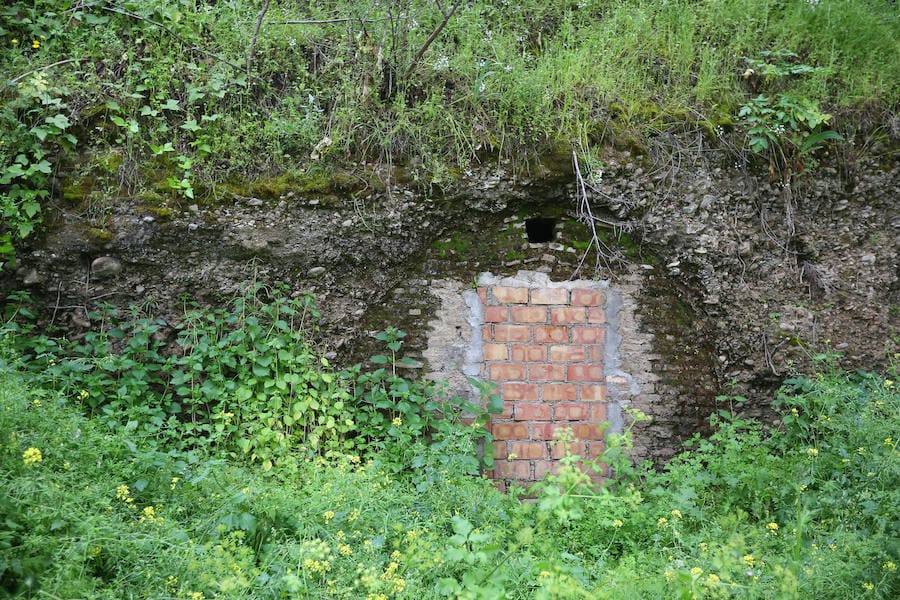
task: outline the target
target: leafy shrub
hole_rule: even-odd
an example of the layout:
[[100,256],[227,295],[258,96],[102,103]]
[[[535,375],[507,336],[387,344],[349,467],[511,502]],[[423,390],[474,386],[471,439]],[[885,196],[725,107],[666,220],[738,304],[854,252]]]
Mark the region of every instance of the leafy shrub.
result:
[[[397,375],[397,353],[406,334],[392,328],[378,335],[392,354],[372,357],[375,364],[388,365],[369,372],[358,366],[338,370],[315,351],[308,340],[316,325],[318,313],[310,295],[291,298],[282,287],[269,290],[258,287],[235,299],[228,309],[190,308],[175,329],[175,346],[169,347],[162,341],[170,328],[165,321],[142,315],[136,307],[124,318],[108,306],[89,316],[99,325],[78,341],[39,336],[21,336],[25,358],[43,382],[67,394],[111,426],[159,439],[159,444],[182,449],[204,447],[222,456],[245,457],[266,471],[295,472],[301,460],[317,455],[332,459],[347,455],[376,456],[392,473],[414,468],[423,481],[435,478],[434,469],[476,474],[483,465],[491,466],[491,446],[486,428],[488,410],[498,411],[499,398],[485,389],[486,407],[453,398],[439,398],[435,383],[409,380]],[[472,426],[461,424],[465,415]]]

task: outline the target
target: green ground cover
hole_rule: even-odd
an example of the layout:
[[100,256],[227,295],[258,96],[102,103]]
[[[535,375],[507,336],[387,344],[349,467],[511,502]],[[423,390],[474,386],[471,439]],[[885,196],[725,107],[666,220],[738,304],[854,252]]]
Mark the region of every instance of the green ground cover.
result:
[[[403,338],[393,329],[382,336],[389,352],[375,359],[385,367],[372,373],[326,366],[295,328],[304,300],[283,300],[276,294],[267,301],[241,301],[228,311],[194,311],[180,337],[182,351],[158,357],[146,329],[154,323],[136,315],[106,319],[105,338],[71,342],[32,335],[25,326],[6,325],[0,350],[0,590],[14,597],[57,598],[760,598],[894,598],[900,589],[898,527],[900,512],[900,399],[894,377],[834,370],[827,356],[818,357],[822,373],[790,378],[774,398],[783,417],[775,429],[738,416],[740,398],[723,399],[711,439],[696,438],[661,472],[630,464],[630,432],[609,436],[607,453],[598,460],[615,471],[600,487],[592,487],[583,471],[601,467],[569,454],[562,472],[522,494],[501,494],[478,474],[477,444],[483,429],[461,423],[456,411],[433,412],[440,407],[436,388],[393,375],[391,355]],[[319,400],[297,412],[303,428],[286,423],[287,392],[277,382],[297,375],[297,397]],[[177,374],[205,359],[194,383],[198,395],[178,389]],[[228,354],[242,334],[264,343]],[[316,359],[274,366],[281,353]],[[220,386],[214,396],[202,396],[205,383]],[[227,364],[250,353],[253,365]],[[337,410],[345,428],[328,423]]]

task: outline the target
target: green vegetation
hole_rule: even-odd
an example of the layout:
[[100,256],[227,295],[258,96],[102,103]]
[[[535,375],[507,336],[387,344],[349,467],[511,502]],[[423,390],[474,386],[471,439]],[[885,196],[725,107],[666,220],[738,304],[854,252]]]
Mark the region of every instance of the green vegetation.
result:
[[[631,431],[608,435],[606,453],[593,463],[567,452],[561,471],[526,492],[533,502],[500,493],[479,475],[478,440],[489,440],[481,426],[485,411],[459,403],[447,405],[434,386],[396,376],[403,335],[393,328],[379,335],[388,352],[372,358],[377,370],[332,369],[305,339],[315,326],[315,307],[305,298],[259,289],[222,310],[188,309],[172,353],[159,343],[165,324],[139,312],[120,319],[109,312],[101,330],[76,342],[33,335],[20,322],[30,316],[21,296],[15,299],[20,308],[0,333],[0,587],[11,596],[58,598],[527,598],[893,598],[900,589],[900,464],[898,457],[900,398],[894,381],[875,375],[835,371],[828,356],[817,357],[823,374],[789,379],[774,398],[783,418],[775,430],[723,408],[711,417],[716,432],[708,439],[693,438],[664,471],[656,472],[630,462]],[[587,475],[607,468],[615,475],[594,486]],[[462,410],[476,414],[474,425],[463,425]],[[723,407],[742,400],[722,397]],[[631,423],[646,418],[633,411]]]
[[[53,175],[75,178],[97,169],[106,195],[164,192],[175,201],[215,196],[227,182],[283,174],[314,178],[335,167],[351,170],[367,163],[406,164],[408,180],[439,184],[463,176],[469,165],[498,157],[521,159],[571,146],[586,149],[604,143],[640,145],[659,133],[698,128],[717,140],[759,125],[785,125],[778,107],[800,110],[797,128],[786,139],[804,155],[812,153],[822,105],[834,114],[833,129],[858,131],[859,110],[865,111],[875,133],[900,98],[900,19],[895,3],[887,0],[582,0],[578,2],[417,0],[300,2],[290,1],[115,0],[18,0],[0,9],[0,72],[4,81],[0,114],[0,260],[9,261],[14,245],[39,224],[41,203],[56,192]],[[759,96],[757,84],[778,75],[780,97]],[[749,142],[755,151],[772,136],[751,134]]]

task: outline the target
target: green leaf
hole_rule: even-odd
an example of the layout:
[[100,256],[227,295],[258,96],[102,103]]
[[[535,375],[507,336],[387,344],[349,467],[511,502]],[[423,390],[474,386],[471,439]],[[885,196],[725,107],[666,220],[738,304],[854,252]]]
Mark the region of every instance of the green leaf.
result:
[[197,123],[195,118],[191,118],[182,125],[181,126],[182,129],[193,132],[199,131],[201,128]]
[[823,142],[827,140],[834,140],[841,141],[845,139],[842,136],[833,130],[826,130],[813,134],[806,138],[802,144],[800,149],[803,154],[814,149]]
[[162,104],[161,108],[165,110],[176,111],[180,110],[179,103],[176,99],[170,98],[163,104]]
[[29,171],[35,170],[45,174],[50,174],[52,171],[52,166],[47,160],[43,160],[38,163],[34,164],[29,167]]
[[384,355],[375,355],[370,358],[370,361],[375,364],[384,364],[388,363],[388,357]]
[[41,208],[40,204],[36,202],[25,202],[22,207],[24,212],[29,218],[33,218],[34,216],[40,212]]
[[61,114],[57,114],[52,117],[47,117],[45,120],[46,123],[51,124],[55,126],[61,130],[68,128],[71,124],[70,120],[65,115]]
[[30,132],[41,141],[45,141],[46,138],[49,133],[48,130],[38,126],[31,128]]

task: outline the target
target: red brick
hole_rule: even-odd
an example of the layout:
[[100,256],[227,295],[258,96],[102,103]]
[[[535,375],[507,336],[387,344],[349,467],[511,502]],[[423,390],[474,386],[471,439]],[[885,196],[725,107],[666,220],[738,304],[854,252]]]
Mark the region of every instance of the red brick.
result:
[[591,402],[605,402],[607,397],[606,389],[605,385],[599,384],[601,385],[584,385],[580,386],[581,392],[581,400]]
[[559,421],[577,421],[589,419],[590,409],[589,405],[580,403],[561,403],[554,405],[554,420]]
[[573,343],[594,344],[602,343],[604,339],[604,328],[599,326],[595,327],[572,327],[572,339]]
[[514,402],[504,401],[503,406],[501,413],[495,416],[495,418],[504,419],[511,419],[513,414]]
[[562,466],[562,464],[556,461],[541,460],[534,463],[535,470],[534,475],[535,480],[541,480],[549,473],[558,474]]
[[510,442],[510,446],[509,453],[516,456],[516,458],[528,460],[539,459],[545,459],[548,455],[547,444],[544,442]]
[[598,365],[569,365],[567,371],[567,380],[571,382],[578,382],[582,381],[587,382],[598,382],[603,381],[602,367]]
[[548,305],[552,304],[568,304],[568,291],[563,288],[542,288],[531,290],[531,304],[538,304]]
[[542,387],[542,398],[544,402],[563,401],[574,401],[578,399],[578,386],[573,384],[544,384]]
[[588,361],[595,364],[602,364],[605,359],[605,347],[602,345],[589,345],[588,348]]
[[588,309],[588,322],[594,324],[601,324],[606,323],[606,312],[604,308],[598,307],[593,307]]
[[516,325],[498,324],[493,326],[493,341],[502,342],[528,342],[531,338],[531,328],[523,325]]
[[508,454],[507,451],[507,441],[495,441],[492,443],[494,451],[494,458],[500,460],[506,458]]
[[509,308],[506,306],[487,306],[484,310],[485,322],[491,323],[492,322],[507,322],[508,318]]
[[515,403],[514,412],[514,419],[522,421],[551,421],[551,414],[550,405],[544,404],[521,403]]
[[494,363],[489,366],[489,378],[494,381],[505,381],[516,380],[520,381],[525,379],[525,365],[516,363]]
[[596,423],[601,423],[607,421],[607,406],[604,404],[591,404],[591,411],[590,420]]
[[492,325],[488,324],[482,325],[482,340],[489,341],[493,340],[493,334]]
[[546,346],[540,345],[511,345],[511,359],[518,362],[539,362],[546,361],[547,357],[547,351]]
[[531,439],[536,440],[551,440],[555,439],[554,435],[557,430],[565,429],[565,425],[552,423],[536,422],[531,424]]
[[495,299],[502,303],[507,303],[526,304],[528,301],[528,288],[521,288],[497,286],[492,288],[492,292]]
[[531,463],[527,461],[511,461],[501,460],[495,462],[494,472],[496,477],[506,479],[512,479],[529,480],[531,477]]
[[604,294],[601,290],[578,289],[572,291],[572,300],[571,304],[574,306],[603,306],[604,302]]
[[550,360],[554,362],[584,362],[586,358],[585,350],[583,346],[559,345],[554,345],[550,347]]
[[589,459],[595,459],[601,457],[605,450],[605,446],[604,442],[600,441],[592,441],[586,455]]
[[566,370],[564,365],[544,364],[542,363],[528,364],[528,379],[531,381],[565,381]]
[[518,323],[545,323],[547,320],[547,310],[545,307],[529,306],[516,306],[511,308],[511,314],[510,321]]
[[526,383],[503,383],[501,395],[504,400],[509,401],[536,401],[539,399],[538,394],[538,385]]
[[504,344],[489,343],[483,345],[483,352],[484,360],[490,361],[497,360],[508,360],[509,358],[508,347]]
[[492,433],[495,440],[517,440],[515,439],[525,440],[529,439],[528,424],[523,422],[517,423],[493,423],[492,428]]
[[556,324],[582,323],[586,322],[586,308],[580,307],[575,308],[569,307],[554,307],[550,309],[551,323]]
[[582,440],[602,440],[604,436],[598,424],[592,423],[575,423],[570,426],[572,427],[575,439]]
[[551,342],[560,343],[569,341],[568,332],[568,328],[561,326],[534,326],[534,342]]
[[[572,454],[584,457],[587,455],[587,444],[584,442],[575,442],[568,445],[568,449]],[[566,454],[566,445],[556,443],[551,445],[551,458],[556,459],[563,458]]]
[[477,287],[477,291],[479,299],[482,305],[487,305],[487,288],[483,287]]

